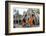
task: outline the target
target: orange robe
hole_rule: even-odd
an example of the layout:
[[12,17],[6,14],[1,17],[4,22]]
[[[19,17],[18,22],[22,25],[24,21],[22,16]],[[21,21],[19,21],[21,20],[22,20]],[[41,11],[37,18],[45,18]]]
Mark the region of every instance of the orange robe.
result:
[[33,18],[31,18],[33,17],[29,18],[29,24],[32,25],[33,25]]

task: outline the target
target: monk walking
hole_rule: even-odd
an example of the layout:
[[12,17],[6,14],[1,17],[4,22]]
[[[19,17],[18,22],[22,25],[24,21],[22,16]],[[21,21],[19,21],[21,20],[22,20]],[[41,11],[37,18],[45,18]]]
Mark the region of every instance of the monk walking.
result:
[[29,22],[30,26],[34,26],[35,22],[35,15],[33,13],[32,15],[29,19]]

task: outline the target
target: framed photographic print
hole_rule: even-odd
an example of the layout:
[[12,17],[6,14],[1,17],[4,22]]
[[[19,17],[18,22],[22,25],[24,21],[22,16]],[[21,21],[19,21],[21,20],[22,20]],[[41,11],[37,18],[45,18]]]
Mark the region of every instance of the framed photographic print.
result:
[[27,34],[36,33],[44,33],[45,31],[45,4],[43,3],[31,2],[24,2],[20,1],[22,2],[18,1],[5,1],[5,34],[8,35],[23,34]]

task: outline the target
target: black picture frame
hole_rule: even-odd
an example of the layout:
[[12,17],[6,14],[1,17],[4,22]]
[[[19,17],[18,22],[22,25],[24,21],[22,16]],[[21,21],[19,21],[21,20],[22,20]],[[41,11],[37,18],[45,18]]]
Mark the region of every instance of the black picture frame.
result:
[[[5,35],[13,35],[24,34],[31,34],[35,33],[33,34],[38,33],[44,33],[45,31],[45,3],[41,3],[35,2],[28,2],[16,1],[5,1]],[[32,4],[42,4],[43,6],[43,31],[39,31],[33,32],[28,32],[16,33],[9,33],[9,32],[8,28],[9,30],[8,25],[8,4],[9,2],[14,3],[21,3]]]

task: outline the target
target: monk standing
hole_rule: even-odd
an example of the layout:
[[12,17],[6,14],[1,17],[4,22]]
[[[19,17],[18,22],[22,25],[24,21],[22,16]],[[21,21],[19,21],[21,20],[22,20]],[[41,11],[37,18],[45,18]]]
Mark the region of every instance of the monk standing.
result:
[[35,22],[35,15],[33,13],[32,15],[29,19],[29,22],[30,26],[34,26]]

